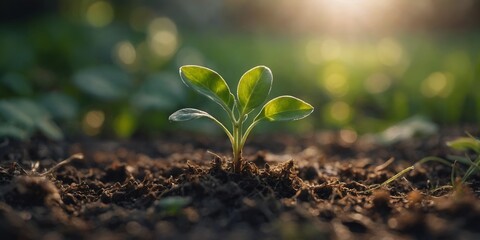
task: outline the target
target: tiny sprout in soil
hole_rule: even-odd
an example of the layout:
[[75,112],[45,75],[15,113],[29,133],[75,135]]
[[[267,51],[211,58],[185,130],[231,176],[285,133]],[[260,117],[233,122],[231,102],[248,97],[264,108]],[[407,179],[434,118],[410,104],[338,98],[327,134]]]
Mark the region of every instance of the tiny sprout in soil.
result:
[[[432,161],[440,163],[450,167],[452,167],[451,176],[451,183],[452,187],[456,187],[457,184],[464,184],[472,176],[476,174],[480,173],[480,141],[473,136],[469,135],[469,137],[460,137],[446,143],[450,148],[464,152],[464,156],[456,155],[450,155],[445,158],[442,158],[434,156],[425,157],[415,164],[417,165]],[[461,169],[457,167],[457,162],[467,167],[467,170],[460,174]],[[457,176],[462,175],[458,182],[457,180]]]
[[[480,174],[480,140],[468,134],[468,137],[460,137],[455,139],[451,141],[446,142],[446,145],[453,149],[464,152],[464,156],[456,155],[450,155],[445,158],[434,156],[429,156],[422,159],[413,165],[403,170],[384,182],[382,184],[371,189],[372,190],[389,184],[415,168],[417,166],[429,162],[436,162],[447,166],[452,168],[451,175],[451,185],[455,188],[459,184],[465,184],[467,180],[476,174]],[[459,173],[462,170],[457,167],[457,162],[467,167],[463,174]],[[457,175],[462,175],[461,178],[457,179]]]
[[224,124],[208,113],[199,109],[189,108],[181,109],[170,115],[169,120],[174,121],[186,121],[203,117],[209,118],[221,127],[228,137],[231,143],[233,152],[233,171],[239,173],[242,169],[242,150],[248,136],[254,127],[259,123],[265,121],[285,121],[298,120],[306,117],[312,113],[314,109],[311,105],[302,100],[292,96],[279,96],[267,102],[253,120],[247,122],[250,113],[256,109],[264,103],[271,89],[273,78],[271,71],[268,67],[262,66],[255,67],[246,72],[241,78],[238,84],[236,97],[232,94],[229,87],[226,82],[219,74],[212,70],[204,67],[191,65],[187,65],[180,68],[180,75],[183,82],[194,90],[220,105],[223,110],[227,113],[232,127],[230,131]]

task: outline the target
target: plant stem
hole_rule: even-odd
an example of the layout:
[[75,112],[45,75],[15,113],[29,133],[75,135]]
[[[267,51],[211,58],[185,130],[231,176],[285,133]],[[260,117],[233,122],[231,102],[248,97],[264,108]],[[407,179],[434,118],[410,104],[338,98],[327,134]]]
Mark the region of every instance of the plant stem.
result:
[[463,183],[469,178],[471,174],[475,172],[476,171],[474,170],[479,171],[480,167],[479,168],[480,161],[480,157],[476,157],[478,158],[474,161],[476,162],[472,162],[467,171],[462,179],[462,183]]
[[394,176],[390,178],[381,184],[380,187],[385,186],[399,178],[403,175],[407,173],[412,170],[414,170],[414,166],[411,166],[407,168],[394,175]]
[[416,163],[415,162],[414,166],[417,166],[425,163],[431,161],[435,161],[445,165],[451,167],[451,166],[453,162],[449,162],[449,161],[442,158],[437,157],[433,156],[428,156],[430,157],[426,157],[420,160]]
[[242,155],[241,157],[242,149],[241,142],[242,136],[241,132],[242,120],[240,117],[239,120],[234,122],[233,127],[233,131],[234,143],[232,144],[233,150],[233,169],[235,173],[240,173],[242,169],[242,160],[241,162]]
[[256,121],[252,123],[247,129],[243,135],[241,139],[241,142],[240,145],[242,149],[251,131],[260,121]]

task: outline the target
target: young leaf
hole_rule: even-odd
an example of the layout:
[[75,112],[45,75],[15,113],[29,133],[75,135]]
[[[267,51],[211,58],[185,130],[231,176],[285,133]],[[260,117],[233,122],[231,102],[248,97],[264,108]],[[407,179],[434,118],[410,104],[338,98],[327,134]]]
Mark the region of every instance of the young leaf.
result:
[[273,77],[271,71],[268,67],[262,66],[258,66],[251,69],[244,74],[241,78],[238,85],[237,90],[237,94],[239,102],[239,109],[242,114],[247,114],[260,105],[265,101],[271,89]]
[[35,123],[31,116],[26,113],[23,109],[19,108],[15,101],[9,100],[11,101],[3,100],[1,101],[0,102],[0,118],[4,118],[7,122],[19,124],[22,126],[30,129],[30,128],[34,127]]
[[462,151],[469,150],[469,149],[474,151],[478,153],[480,153],[480,140],[478,140],[472,137],[460,137],[456,139],[448,142],[447,141],[447,145],[452,148],[458,150],[464,150]]
[[27,140],[29,136],[30,133],[26,130],[12,124],[8,124],[2,123],[0,125],[0,137],[10,137],[21,140]]
[[78,115],[79,109],[79,103],[72,97],[64,93],[58,92],[51,92],[42,96],[40,100],[42,106],[51,114],[52,118],[59,119],[74,119]]
[[170,115],[169,118],[170,121],[187,121],[200,118],[202,117],[206,117],[212,120],[222,128],[229,138],[232,143],[233,143],[233,137],[227,128],[219,121],[217,119],[206,112],[198,109],[190,108],[185,108],[177,111]]
[[169,118],[170,121],[187,121],[200,118],[202,117],[213,118],[213,116],[212,116],[206,112],[198,109],[192,108],[185,108],[177,111],[170,115]]
[[180,75],[183,81],[187,86],[191,87],[198,92],[206,96],[217,103],[221,105],[225,110],[233,108],[235,102],[234,97],[225,81],[219,74],[212,70],[204,67],[192,65],[189,65],[180,67]]
[[46,119],[39,121],[36,123],[39,130],[47,137],[54,140],[60,140],[63,138],[63,134],[61,130],[54,122],[49,119]]
[[73,77],[73,81],[76,86],[82,91],[94,97],[105,100],[115,100],[123,97],[127,95],[129,91],[133,84],[129,76],[125,73],[119,69],[111,67],[96,67],[83,70],[76,73]]
[[300,99],[296,98],[292,96],[281,96],[276,98],[275,98],[266,103],[261,112],[255,118],[254,122],[262,120],[275,121],[281,121],[298,120],[306,117],[312,113],[314,109],[311,105]]

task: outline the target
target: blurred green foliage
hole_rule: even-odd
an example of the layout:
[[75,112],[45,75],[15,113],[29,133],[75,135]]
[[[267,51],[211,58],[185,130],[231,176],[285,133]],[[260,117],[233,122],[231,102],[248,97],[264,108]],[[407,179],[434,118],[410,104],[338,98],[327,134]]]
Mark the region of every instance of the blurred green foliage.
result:
[[[286,32],[261,25],[248,32],[247,19],[238,14],[243,8],[233,8],[225,2],[229,22],[223,23],[211,11],[208,19],[182,3],[170,4],[166,1],[69,1],[59,0],[50,2],[40,1],[34,4],[46,3],[38,8],[12,8],[16,3],[3,3],[3,9],[13,9],[11,14],[4,14],[0,29],[0,134],[25,139],[38,132],[54,139],[62,138],[61,129],[68,135],[82,134],[127,137],[137,134],[151,136],[180,127],[168,123],[167,116],[179,107],[192,106],[208,110],[212,107],[205,98],[196,96],[185,90],[178,75],[178,67],[187,64],[199,64],[218,70],[228,83],[234,85],[245,71],[256,65],[265,65],[273,70],[276,84],[271,95],[292,94],[308,101],[317,109],[312,117],[291,125],[287,123],[265,126],[262,130],[283,129],[297,131],[331,128],[347,129],[362,133],[382,130],[395,123],[415,115],[421,115],[441,124],[480,123],[480,44],[480,34],[475,30],[460,32],[393,32],[386,34],[364,34],[346,35],[315,31],[294,33],[292,25]],[[211,125],[200,121],[187,126],[189,130],[215,131]],[[221,13],[223,4],[210,6]],[[28,0],[22,0],[18,3],[33,3]]]

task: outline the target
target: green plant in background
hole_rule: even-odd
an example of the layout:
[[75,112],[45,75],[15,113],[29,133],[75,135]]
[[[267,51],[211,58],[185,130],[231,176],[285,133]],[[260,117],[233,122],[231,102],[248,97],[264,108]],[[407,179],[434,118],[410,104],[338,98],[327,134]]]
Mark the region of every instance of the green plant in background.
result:
[[128,138],[142,126],[151,131],[154,128],[162,127],[158,120],[155,125],[149,124],[148,114],[162,114],[162,116],[157,118],[166,118],[166,113],[178,107],[177,105],[185,101],[185,94],[181,83],[175,80],[175,75],[167,72],[156,73],[141,77],[141,81],[135,82],[132,76],[118,68],[106,66],[85,69],[76,73],[73,77],[73,82],[75,86],[84,96],[80,99],[84,105],[95,106],[96,109],[103,112],[107,117],[105,126],[105,130],[109,130],[114,132],[116,136],[123,138]]
[[[460,137],[446,143],[450,148],[457,150],[464,151],[464,156],[456,155],[448,155],[446,158],[442,158],[434,156],[425,157],[415,164],[416,165],[423,164],[429,162],[437,162],[443,164],[447,166],[452,167],[451,178],[451,184],[454,188],[458,183],[463,184],[472,176],[476,174],[480,173],[480,141],[473,136],[469,135],[469,137]],[[467,170],[463,172],[463,174],[460,173],[461,169],[457,168],[456,165],[458,163],[467,166]],[[457,182],[457,176],[462,175],[460,181],[461,182]]]
[[22,140],[26,140],[36,133],[40,132],[50,139],[59,140],[63,138],[63,134],[57,125],[53,122],[52,117],[48,111],[42,106],[26,98],[20,98],[16,99],[0,100],[0,137],[6,136]]
[[[449,155],[445,158],[434,156],[429,156],[424,158],[420,160],[412,166],[406,168],[389,179],[381,184],[371,189],[372,190],[389,184],[415,168],[417,166],[429,162],[437,162],[452,168],[451,177],[451,184],[453,188],[458,184],[463,184],[471,177],[476,174],[480,174],[480,140],[470,135],[467,137],[460,137],[446,143],[450,148],[461,151],[464,151],[464,156],[456,155]],[[461,170],[455,166],[459,163],[466,166],[468,168],[463,173],[463,175],[459,173]],[[461,175],[461,178],[459,182],[457,180],[457,176]]]
[[60,140],[64,137],[61,129],[61,125],[57,125],[57,121],[64,123],[75,118],[77,114],[78,107],[76,101],[72,98],[64,93],[54,91],[48,92],[44,92],[38,95],[34,95],[34,87],[31,82],[18,73],[8,73],[0,77],[0,92],[4,98],[0,99],[0,137],[8,137],[26,141],[34,135],[39,133],[52,140]]
[[258,114],[247,125],[247,121],[250,113],[259,107],[266,99],[271,89],[273,77],[270,69],[264,66],[258,66],[251,69],[242,76],[238,84],[236,97],[232,94],[229,87],[223,78],[219,74],[212,70],[204,67],[192,65],[188,65],[180,68],[180,74],[181,78],[186,85],[220,105],[227,114],[231,123],[232,127],[231,131],[221,122],[207,112],[198,109],[190,108],[181,109],[170,115],[169,120],[174,121],[186,121],[203,117],[211,119],[223,129],[231,142],[233,153],[233,170],[238,173],[242,171],[242,150],[248,136],[254,127],[259,123],[265,121],[283,121],[298,120],[306,117],[312,113],[314,109],[311,105],[299,99],[292,96],[280,96],[273,99],[268,102],[263,106]]

